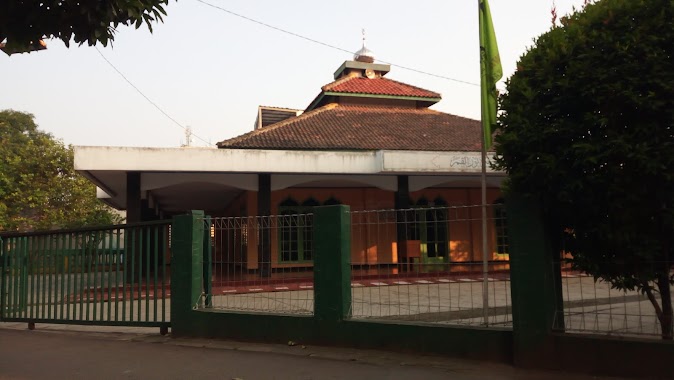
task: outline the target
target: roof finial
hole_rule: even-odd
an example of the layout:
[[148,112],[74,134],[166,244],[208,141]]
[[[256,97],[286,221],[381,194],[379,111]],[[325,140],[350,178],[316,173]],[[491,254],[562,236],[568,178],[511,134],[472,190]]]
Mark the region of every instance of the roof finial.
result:
[[354,60],[362,62],[371,63],[375,62],[374,61],[374,57],[373,52],[367,49],[366,46],[366,40],[365,29],[363,28],[361,29],[362,35],[362,48],[354,54]]

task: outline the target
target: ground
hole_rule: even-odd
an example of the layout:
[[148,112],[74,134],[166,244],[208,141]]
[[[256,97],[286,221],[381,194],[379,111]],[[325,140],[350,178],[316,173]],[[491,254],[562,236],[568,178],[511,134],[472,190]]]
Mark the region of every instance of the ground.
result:
[[366,350],[260,344],[198,339],[175,339],[158,335],[155,329],[145,329],[39,325],[35,331],[27,331],[23,323],[2,323],[0,330],[0,379],[156,379],[347,379],[351,380],[364,379],[443,379],[462,380],[493,379],[497,380],[514,379],[531,380],[535,379],[570,380],[609,379],[587,376],[516,369],[508,365],[460,360],[447,358]]

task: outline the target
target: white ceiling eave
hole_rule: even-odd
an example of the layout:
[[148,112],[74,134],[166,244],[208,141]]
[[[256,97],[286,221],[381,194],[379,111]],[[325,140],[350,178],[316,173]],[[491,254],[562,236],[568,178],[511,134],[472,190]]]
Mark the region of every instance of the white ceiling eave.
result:
[[382,166],[380,154],[374,151],[353,152],[337,151],[303,151],[275,150],[188,148],[142,148],[120,147],[75,147],[75,169],[79,171],[132,171],[151,172],[240,173],[310,173],[371,174],[380,172]]
[[[459,187],[478,187],[481,170],[480,152],[363,151],[302,151],[184,148],[75,147],[75,168],[99,187],[98,197],[118,210],[126,207],[126,172],[141,172],[141,188],[143,197],[152,196],[164,209],[180,209],[179,200],[208,198],[220,204],[229,200],[242,190],[257,191],[258,183],[257,173],[270,173],[273,191],[297,186],[324,187],[336,187],[369,186],[391,191],[398,189],[396,175],[410,175],[410,191],[436,186]],[[487,178],[488,186],[498,186],[505,177],[504,173],[489,170]]]
[[243,190],[258,191],[258,179],[256,174],[230,174],[226,176],[216,173],[172,173],[169,175],[159,172],[141,173],[141,191],[146,191],[164,188],[185,183],[205,183],[216,184]]
[[[480,152],[438,152],[416,151],[316,151],[194,148],[146,148],[124,147],[99,147],[77,146],[75,150],[75,169],[79,171],[118,171],[215,173],[261,173],[316,174],[437,174],[480,173],[481,168]],[[488,167],[488,173],[495,173]]]

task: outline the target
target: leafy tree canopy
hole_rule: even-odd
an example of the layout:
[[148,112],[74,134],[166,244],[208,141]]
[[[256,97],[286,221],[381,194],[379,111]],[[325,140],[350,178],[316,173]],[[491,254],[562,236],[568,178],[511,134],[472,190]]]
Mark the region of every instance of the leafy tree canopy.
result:
[[39,40],[45,38],[60,38],[68,47],[71,39],[80,44],[87,43],[94,46],[98,41],[104,46],[114,39],[115,30],[120,25],[133,25],[137,28],[144,24],[152,31],[152,23],[162,21],[166,13],[164,7],[168,4],[168,0],[45,0],[36,1],[15,0],[3,0],[0,6],[0,43],[7,38],[7,47],[12,50],[28,50]]
[[497,142],[497,167],[509,173],[508,190],[530,195],[541,202],[552,235],[565,236],[563,249],[573,255],[572,263],[577,268],[609,282],[616,288],[643,291],[653,303],[663,328],[663,338],[672,339],[672,311],[670,286],[674,281],[670,271],[674,260],[674,0],[601,0],[561,20],[562,24],[539,37],[532,48],[519,59],[517,71],[507,82],[507,92],[501,98],[502,115],[499,120]]
[[71,147],[66,147],[49,134],[39,130],[31,114],[8,110],[0,111],[0,231],[27,231],[41,229],[76,227],[91,225],[116,224],[122,221],[121,217],[97,199],[95,186],[75,172],[73,164],[73,151]]

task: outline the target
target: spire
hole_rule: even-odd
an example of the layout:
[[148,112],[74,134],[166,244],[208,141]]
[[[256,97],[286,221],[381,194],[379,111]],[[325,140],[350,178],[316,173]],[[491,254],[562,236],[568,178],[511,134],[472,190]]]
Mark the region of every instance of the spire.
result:
[[368,63],[373,63],[375,59],[373,52],[366,48],[366,42],[365,29],[362,29],[362,48],[354,54],[354,60],[356,61]]

